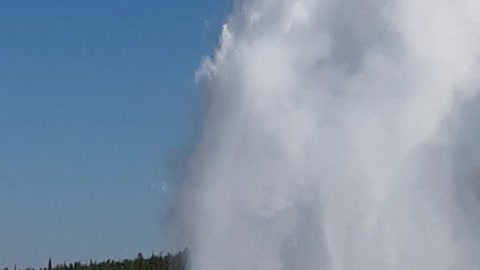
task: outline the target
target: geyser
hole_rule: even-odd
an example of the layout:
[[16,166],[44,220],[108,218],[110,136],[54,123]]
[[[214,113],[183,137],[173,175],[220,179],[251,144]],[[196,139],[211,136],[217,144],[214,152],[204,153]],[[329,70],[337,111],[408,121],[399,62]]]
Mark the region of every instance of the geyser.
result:
[[[478,241],[473,239],[472,218],[467,218],[465,203],[474,208],[475,200],[461,200],[456,145],[460,136],[451,130],[462,118],[459,112],[465,102],[475,96],[479,86],[480,0],[246,0],[236,2],[232,14],[223,28],[218,49],[199,68],[196,79],[208,98],[201,134],[189,160],[177,207],[179,225],[190,246],[192,270],[353,270],[420,270],[477,269],[480,265],[474,261]],[[462,189],[474,188],[468,181],[462,181]]]

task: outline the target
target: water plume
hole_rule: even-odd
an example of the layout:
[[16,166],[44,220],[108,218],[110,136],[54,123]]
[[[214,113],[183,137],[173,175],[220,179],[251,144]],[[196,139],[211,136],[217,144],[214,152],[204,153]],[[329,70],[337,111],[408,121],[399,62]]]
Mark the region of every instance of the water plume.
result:
[[201,134],[188,161],[184,181],[178,196],[178,226],[188,241],[192,255],[190,267],[194,270],[314,270],[370,270],[403,269],[418,270],[475,269],[479,264],[474,261],[478,241],[473,238],[477,213],[476,180],[461,180],[478,164],[474,161],[460,168],[462,134],[480,133],[462,126],[466,119],[464,105],[475,100],[479,76],[480,2],[476,0],[246,0],[235,2],[233,13],[223,27],[219,46],[212,56],[204,60],[195,77],[207,98]]

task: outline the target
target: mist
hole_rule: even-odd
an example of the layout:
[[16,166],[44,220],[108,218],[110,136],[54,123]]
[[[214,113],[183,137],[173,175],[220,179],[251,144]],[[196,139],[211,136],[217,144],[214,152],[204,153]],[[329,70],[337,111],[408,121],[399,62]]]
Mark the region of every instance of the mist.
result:
[[480,2],[472,0],[246,0],[235,2],[232,13],[223,27],[218,47],[211,56],[204,59],[194,78],[206,100],[200,135],[186,161],[184,177],[176,202],[177,225],[182,240],[191,250],[191,270],[314,270],[474,269],[478,267],[479,235],[477,226],[480,218],[479,197],[480,130],[475,115],[480,116],[478,91],[479,81]]

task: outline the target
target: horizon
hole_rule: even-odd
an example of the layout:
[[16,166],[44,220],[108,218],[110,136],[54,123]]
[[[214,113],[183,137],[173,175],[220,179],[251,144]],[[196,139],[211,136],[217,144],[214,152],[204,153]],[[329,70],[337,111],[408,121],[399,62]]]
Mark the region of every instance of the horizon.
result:
[[129,260],[134,260],[142,256],[142,258],[147,259],[154,257],[173,256],[184,252],[189,249],[185,247],[185,249],[177,251],[170,251],[166,252],[162,251],[158,252],[152,252],[148,254],[143,254],[145,253],[140,252],[134,255],[120,258],[105,258],[97,260],[90,259],[84,260],[69,261],[65,260],[56,262],[52,257],[47,258],[45,265],[35,267],[29,266],[21,268],[15,262],[13,266],[14,267],[2,266],[0,268],[2,270],[8,269],[11,270],[17,269],[18,270],[37,269],[39,270],[43,269],[47,269],[50,264],[54,268],[60,266],[78,263],[87,265],[109,262],[107,261],[114,262],[119,262]]

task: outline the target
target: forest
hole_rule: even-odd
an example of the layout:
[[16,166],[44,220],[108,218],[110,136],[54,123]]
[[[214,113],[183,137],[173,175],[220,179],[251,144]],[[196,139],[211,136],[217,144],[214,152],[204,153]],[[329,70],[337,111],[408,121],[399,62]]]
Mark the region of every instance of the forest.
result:
[[[145,258],[143,254],[139,253],[135,259],[113,260],[109,260],[98,262],[91,260],[88,262],[72,262],[74,263],[63,262],[59,264],[53,264],[51,258],[48,259],[48,262],[45,267],[35,268],[28,268],[20,269],[15,266],[13,270],[185,270],[188,263],[188,250],[186,249],[175,254],[168,253],[164,255],[163,253],[157,254],[152,254]],[[9,268],[5,268],[2,270],[9,270]]]

